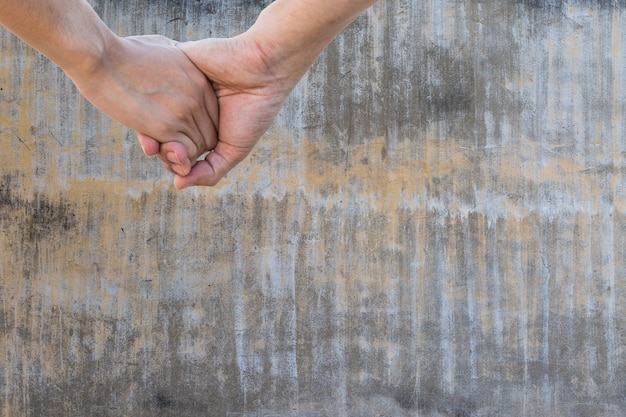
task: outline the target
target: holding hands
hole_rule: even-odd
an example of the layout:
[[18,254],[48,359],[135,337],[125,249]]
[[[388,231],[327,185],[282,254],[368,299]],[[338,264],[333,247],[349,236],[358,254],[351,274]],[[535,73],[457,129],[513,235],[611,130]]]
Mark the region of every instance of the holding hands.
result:
[[[240,36],[228,39],[209,39],[179,44],[180,48],[211,82],[218,99],[219,108],[218,137],[217,143],[205,159],[197,162],[188,175],[177,174],[174,183],[177,188],[200,185],[213,186],[236,165],[244,159],[272,124],[290,93],[326,46],[351,22],[376,0],[319,0],[312,2],[305,0],[276,0],[262,12],[253,26]],[[138,138],[147,154],[158,154],[168,169],[171,161],[164,156],[169,153],[183,154],[181,143],[172,142],[160,144],[148,135],[139,133]],[[189,155],[188,159],[196,159],[200,153]]]
[[[219,104],[218,139],[204,159],[199,160],[188,175],[177,173],[174,183],[177,188],[202,185],[212,186],[218,183],[231,169],[245,158],[272,124],[295,84],[286,82],[268,68],[266,59],[254,45],[240,37],[229,39],[210,39],[182,44],[180,48],[212,82]],[[169,161],[164,156],[169,153],[184,154],[181,142],[171,142],[160,145],[159,156],[168,170]],[[138,138],[144,149],[156,150],[159,146],[158,142],[147,135],[138,133]],[[199,149],[196,153],[190,155],[190,159],[199,157],[203,151]]]
[[375,0],[276,0],[262,12],[254,25],[240,36],[227,39],[208,39],[180,44],[161,36],[118,37],[110,31],[85,0],[0,0],[0,23],[55,62],[65,71],[85,97],[107,115],[136,131],[143,150],[149,156],[158,155],[166,169],[176,175],[174,183],[177,188],[201,185],[213,186],[248,155],[273,122],[293,88],[330,41]]
[[[216,96],[207,79],[176,45],[174,41],[161,36],[138,36],[118,39],[119,44],[105,60],[91,71],[70,75],[81,93],[98,108],[109,116],[134,130],[164,140],[163,155],[166,167],[172,173],[183,176],[189,173],[195,161],[193,157],[214,148],[217,143],[218,104]],[[158,150],[158,144],[140,142],[146,154],[151,154]],[[167,143],[175,145],[168,151]]]

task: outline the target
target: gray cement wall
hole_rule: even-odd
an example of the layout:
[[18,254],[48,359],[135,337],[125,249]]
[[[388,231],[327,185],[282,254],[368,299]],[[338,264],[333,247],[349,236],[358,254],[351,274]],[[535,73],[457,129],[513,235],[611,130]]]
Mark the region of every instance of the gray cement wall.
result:
[[[88,417],[106,416],[161,417],[482,416],[626,416],[626,279],[626,1],[566,1],[384,0],[361,17],[328,48],[294,92],[276,124],[250,157],[217,188],[176,192],[157,161],[144,158],[132,134],[86,104],[60,70],[6,32],[0,32],[0,270],[0,417]],[[94,1],[94,8],[119,34],[159,33],[182,40],[236,35],[247,28],[267,3],[260,1]]]

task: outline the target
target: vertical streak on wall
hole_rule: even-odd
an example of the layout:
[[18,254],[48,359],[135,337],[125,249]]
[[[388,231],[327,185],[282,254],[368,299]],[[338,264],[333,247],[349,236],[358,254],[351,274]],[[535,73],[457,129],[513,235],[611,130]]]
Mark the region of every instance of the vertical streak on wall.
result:
[[239,374],[239,382],[242,388],[243,402],[244,408],[248,400],[247,392],[248,380],[247,382],[248,372],[248,357],[246,351],[246,333],[245,335],[246,324],[244,316],[245,312],[243,303],[244,297],[244,288],[243,281],[245,274],[245,259],[241,251],[243,246],[241,243],[242,236],[240,232],[236,230],[234,243],[233,276],[232,274],[233,290],[235,295],[234,318],[234,326],[233,331],[236,342],[236,355]]

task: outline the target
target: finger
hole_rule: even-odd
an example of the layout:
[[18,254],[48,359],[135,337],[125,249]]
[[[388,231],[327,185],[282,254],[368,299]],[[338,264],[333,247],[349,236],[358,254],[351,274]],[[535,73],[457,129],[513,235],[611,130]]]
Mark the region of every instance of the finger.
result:
[[184,97],[188,100],[192,100],[193,104],[189,109],[187,114],[188,122],[187,131],[183,131],[186,135],[182,135],[184,140],[177,140],[186,146],[188,159],[192,161],[191,165],[194,165],[197,158],[204,153],[214,148],[217,144],[217,135],[218,103],[216,95],[210,82],[205,75],[194,63],[190,61],[186,54],[177,48],[177,51],[180,56],[188,65],[182,67],[185,71],[190,83],[195,86],[193,97]]
[[137,133],[138,140],[144,152],[148,156],[158,156],[161,160],[168,171],[178,175],[186,175],[191,171],[192,164],[187,156],[187,150],[182,143],[173,141],[163,144],[160,143],[153,138],[147,135],[141,133]]
[[171,169],[170,171],[182,176],[188,175],[195,163],[195,159],[192,163],[188,155],[188,150],[181,141],[174,140],[160,145],[160,149],[158,155],[165,165],[169,165]]
[[[210,88],[206,90],[204,96],[205,103],[208,115],[215,131],[219,133],[219,104],[218,99],[213,86],[209,80],[207,79]],[[217,137],[216,141],[215,145],[217,145]]]
[[173,170],[172,165],[169,161],[162,160],[159,156],[159,159],[161,159],[161,161],[165,169],[169,172],[175,175],[177,175],[177,173]]
[[173,183],[178,190],[192,186],[214,186],[235,166],[245,158],[250,152],[251,148],[241,148],[230,145],[223,142],[218,142],[216,148],[206,156],[205,160],[198,161],[197,164],[193,167],[188,175],[184,176],[177,175]]
[[139,143],[142,148],[143,152],[148,156],[153,156],[158,154],[160,149],[160,143],[151,137],[147,135],[137,132],[137,138]]
[[[194,154],[189,154],[189,149],[187,150],[189,159],[193,161],[192,165],[196,163],[194,162],[203,154],[215,148],[218,142],[217,124],[211,116],[214,115],[217,120],[217,102],[215,102],[214,109],[204,108],[202,112],[198,112],[192,116],[196,127],[202,136],[201,140],[195,150]],[[210,103],[204,103],[207,105],[213,105]]]
[[174,187],[180,190],[191,186],[200,185],[214,185],[215,183],[210,184],[209,178],[215,178],[215,173],[207,160],[202,160],[197,162],[188,175],[184,176],[176,175],[174,182]]
[[197,150],[197,154],[195,158],[208,151],[213,149],[217,146],[218,140],[219,112],[218,99],[209,80],[205,78],[206,86],[204,89],[203,98],[203,106],[192,115],[197,129],[203,137],[202,145]]

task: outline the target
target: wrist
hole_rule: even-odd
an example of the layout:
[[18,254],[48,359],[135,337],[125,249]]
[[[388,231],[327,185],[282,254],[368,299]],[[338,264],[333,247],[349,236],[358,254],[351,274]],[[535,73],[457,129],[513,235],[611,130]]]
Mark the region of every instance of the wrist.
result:
[[112,61],[115,60],[115,55],[123,49],[123,40],[105,27],[93,33],[85,42],[77,42],[71,47],[65,49],[61,55],[53,59],[68,75],[76,84],[82,84],[109,66]]
[[323,48],[313,48],[311,44],[305,47],[292,37],[281,33],[277,35],[275,31],[276,25],[280,26],[279,22],[275,15],[270,16],[263,13],[269,13],[266,8],[261,14],[255,23],[245,32],[237,37],[245,46],[260,72],[266,75],[273,84],[279,84],[292,89],[311,66]]
[[243,35],[254,43],[265,61],[268,68],[292,80],[299,80],[331,41],[364,10],[376,1],[374,0],[319,0],[315,1],[301,0],[276,0],[261,12],[256,21]]

